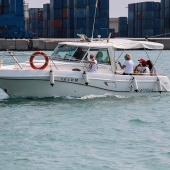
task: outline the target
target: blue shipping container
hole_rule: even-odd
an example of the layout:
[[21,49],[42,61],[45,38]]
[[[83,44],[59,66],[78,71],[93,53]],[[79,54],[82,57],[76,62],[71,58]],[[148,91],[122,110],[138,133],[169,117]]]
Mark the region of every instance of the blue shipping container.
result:
[[146,19],[144,20],[149,19],[159,19],[160,17],[160,11],[142,11],[142,19]]
[[135,19],[135,11],[129,11],[128,14],[128,19],[133,20]]
[[93,27],[94,24],[94,28],[99,28],[99,23],[98,22],[99,18],[95,18],[95,24],[94,22],[94,18],[87,18],[86,22],[87,20],[86,24],[87,28],[92,29]]
[[170,8],[166,8],[165,11],[165,18],[170,18]]
[[3,3],[2,3],[4,7],[9,7],[9,0],[5,0],[1,0],[1,3],[3,1]]
[[50,14],[50,19],[61,19],[62,17],[62,9],[51,9]]
[[68,19],[63,19],[63,28],[65,29],[69,29],[70,27],[70,19],[66,18]]
[[[70,6],[70,0],[63,0],[63,8],[69,8]],[[72,1],[73,1],[74,0],[72,0]]]
[[50,10],[50,4],[49,3],[47,4],[43,4],[43,12],[49,12]]
[[154,10],[159,11],[161,6],[161,3],[159,2],[154,2]]
[[143,29],[142,32],[142,37],[149,37],[153,36],[153,29]]
[[50,0],[50,8],[53,9],[62,9],[63,6],[62,3],[63,5],[62,1],[63,0]]
[[119,31],[117,32],[127,32],[127,27],[128,29],[127,24],[122,24],[120,25],[119,23]]
[[109,9],[101,9],[103,8],[99,9],[100,11],[99,17],[102,18],[109,18]]
[[118,33],[119,37],[128,37],[128,32],[127,31],[125,32],[119,32],[119,35]]
[[165,0],[161,0],[161,9],[164,9],[165,7]]
[[99,28],[109,28],[109,19],[105,18],[99,18],[98,21]]
[[[81,19],[77,18],[78,19],[74,19],[74,29],[77,29],[86,28],[86,20],[85,19]],[[71,21],[70,22],[71,24]]]
[[85,8],[87,5],[86,0],[71,0],[74,1],[74,7],[79,8]]
[[118,20],[118,24],[121,24],[119,25],[123,24],[127,24],[127,17],[119,17]]
[[15,0],[10,0],[10,13],[13,14],[15,13]]
[[90,39],[92,36],[92,32],[93,34],[93,38],[97,38],[99,34],[99,30],[98,29],[94,29],[94,32],[93,29],[86,29],[86,34]]
[[142,9],[144,11],[150,11],[154,10],[154,2],[143,2]]
[[24,11],[23,0],[16,0],[15,9],[15,14],[18,15],[24,15]]
[[161,20],[160,19],[156,19],[154,20],[154,24],[153,28],[156,29],[160,29],[161,27]]
[[154,21],[152,20],[142,20],[142,29],[153,29],[153,25]]
[[134,13],[135,9],[135,4],[128,4],[128,11],[133,11]]
[[155,29],[154,28],[153,33],[154,36],[159,35],[161,34],[161,30],[159,29]]
[[101,0],[97,1],[99,2],[99,7],[100,9],[104,8],[105,9],[109,9],[109,0]]
[[99,29],[99,35],[101,35],[101,38],[108,38],[109,34],[112,33],[111,38],[113,37],[114,39],[114,30],[115,29],[111,30],[107,28],[102,28],[104,29]]
[[165,8],[170,8],[170,0],[165,0]]
[[135,21],[133,20],[129,20],[128,18],[128,30],[134,30],[135,26]]
[[85,18],[86,16],[86,10],[83,8],[76,8],[76,10],[74,12],[74,18]]
[[87,7],[86,8],[86,16],[89,17],[94,17],[95,13],[95,9],[96,11],[96,17],[99,17],[99,9],[97,8],[96,10],[94,6],[89,6]]

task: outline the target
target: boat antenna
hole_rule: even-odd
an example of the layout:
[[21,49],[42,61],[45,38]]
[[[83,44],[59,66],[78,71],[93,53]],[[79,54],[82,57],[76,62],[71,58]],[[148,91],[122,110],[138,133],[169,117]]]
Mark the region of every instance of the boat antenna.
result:
[[95,25],[96,14],[98,5],[98,0],[96,0],[95,6],[95,10],[94,19],[92,33],[92,38],[91,38],[93,42],[94,27]]
[[107,42],[109,42],[110,38],[112,33],[110,31]]

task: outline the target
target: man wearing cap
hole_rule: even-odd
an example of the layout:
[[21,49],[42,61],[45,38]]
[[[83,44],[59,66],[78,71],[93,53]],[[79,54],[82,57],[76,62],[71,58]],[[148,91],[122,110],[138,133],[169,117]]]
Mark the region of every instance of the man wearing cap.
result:
[[91,61],[87,61],[91,64],[89,72],[97,72],[98,67],[97,64],[97,60],[95,60],[95,58],[94,54],[91,54],[90,57]]
[[144,73],[145,75],[149,75],[150,73],[150,71],[148,67],[147,66],[147,61],[142,58],[139,60],[138,59],[139,63],[135,68],[135,72]]

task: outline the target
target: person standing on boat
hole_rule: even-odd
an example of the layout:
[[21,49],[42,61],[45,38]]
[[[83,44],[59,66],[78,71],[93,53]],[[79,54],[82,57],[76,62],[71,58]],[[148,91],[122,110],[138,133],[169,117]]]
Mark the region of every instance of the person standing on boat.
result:
[[97,72],[98,67],[97,64],[97,60],[95,58],[94,54],[91,54],[90,57],[91,61],[87,61],[91,64],[89,72]]
[[124,58],[125,58],[125,61],[123,66],[119,61],[118,63],[121,69],[125,69],[123,75],[132,75],[134,70],[134,61],[133,63],[132,58],[130,54],[126,54]]

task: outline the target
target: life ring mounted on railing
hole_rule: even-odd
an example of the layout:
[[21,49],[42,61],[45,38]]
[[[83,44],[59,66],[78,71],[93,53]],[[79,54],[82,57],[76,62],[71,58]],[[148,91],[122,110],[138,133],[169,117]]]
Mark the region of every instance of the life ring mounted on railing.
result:
[[[37,51],[33,53],[30,58],[29,63],[30,61],[30,65],[33,69],[37,70],[40,69],[41,70],[45,69],[48,65],[49,61],[49,58],[45,52],[39,51]],[[39,67],[35,66],[33,61],[35,56],[36,56],[39,55],[44,56],[45,62],[43,66]]]

